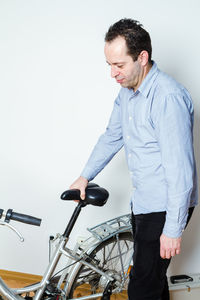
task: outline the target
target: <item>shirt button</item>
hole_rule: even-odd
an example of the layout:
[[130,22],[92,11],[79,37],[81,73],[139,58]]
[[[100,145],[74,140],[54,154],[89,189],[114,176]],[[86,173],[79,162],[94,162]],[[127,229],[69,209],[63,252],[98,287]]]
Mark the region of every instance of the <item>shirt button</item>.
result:
[[132,156],[130,152],[128,155],[129,158]]
[[129,116],[129,120],[132,120],[132,118],[133,117]]
[[130,139],[130,137],[131,136],[127,135],[127,139]]

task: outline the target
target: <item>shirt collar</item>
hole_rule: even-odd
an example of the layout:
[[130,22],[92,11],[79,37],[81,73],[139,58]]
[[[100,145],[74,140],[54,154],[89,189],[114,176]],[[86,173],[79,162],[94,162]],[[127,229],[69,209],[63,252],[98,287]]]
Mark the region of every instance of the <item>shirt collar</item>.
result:
[[150,70],[142,82],[138,89],[138,91],[144,95],[146,97],[147,97],[149,93],[153,83],[155,80],[159,72],[159,70],[156,63],[153,61],[152,60],[153,64]]

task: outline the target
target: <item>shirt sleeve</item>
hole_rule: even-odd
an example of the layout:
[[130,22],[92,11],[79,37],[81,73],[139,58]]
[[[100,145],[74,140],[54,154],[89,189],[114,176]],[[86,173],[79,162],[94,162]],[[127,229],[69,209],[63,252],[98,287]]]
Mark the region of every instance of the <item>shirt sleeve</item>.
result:
[[157,116],[155,124],[155,128],[161,153],[161,163],[164,170],[168,194],[168,198],[166,210],[166,220],[163,231],[166,236],[176,238],[181,236],[186,224],[191,195],[193,188],[193,183],[195,164],[193,146],[193,108],[191,100],[186,93],[177,94],[170,94],[165,99],[161,99],[159,107],[157,112]]
[[123,145],[122,131],[121,127],[120,114],[120,96],[118,96],[114,103],[114,107],[110,118],[108,126],[104,134],[100,136],[100,137],[90,156],[88,161],[81,174],[84,177],[89,181],[93,179],[109,162],[113,157],[121,148]]

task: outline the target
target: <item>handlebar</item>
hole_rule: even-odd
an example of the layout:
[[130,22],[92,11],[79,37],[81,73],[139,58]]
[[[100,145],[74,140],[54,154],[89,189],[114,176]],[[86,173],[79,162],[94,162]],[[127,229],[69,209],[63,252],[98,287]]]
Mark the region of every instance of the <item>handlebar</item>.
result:
[[[13,220],[24,223],[37,226],[40,226],[42,220],[38,218],[32,216],[19,213],[15,212],[14,213],[12,209],[8,209],[8,210],[5,216],[5,222],[9,223],[11,219],[12,220]],[[0,219],[2,215],[3,214],[3,210],[1,208],[0,211]]]
[[[18,236],[19,237],[21,242],[25,241],[24,240],[23,236],[20,233],[16,228],[9,224],[10,220],[14,220],[20,222],[37,226],[40,226],[41,222],[41,219],[28,215],[23,214],[15,212],[14,213],[12,209],[8,209],[5,213],[3,209],[0,209],[0,225],[2,226],[6,226],[10,229],[14,231]],[[4,217],[4,220],[1,220],[2,216]]]

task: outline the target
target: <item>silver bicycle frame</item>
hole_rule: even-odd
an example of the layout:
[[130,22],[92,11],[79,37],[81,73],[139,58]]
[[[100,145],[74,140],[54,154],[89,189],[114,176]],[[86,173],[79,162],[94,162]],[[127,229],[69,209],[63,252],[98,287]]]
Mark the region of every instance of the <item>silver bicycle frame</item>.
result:
[[[61,297],[64,299],[68,296],[73,282],[75,278],[77,273],[82,265],[86,265],[87,266],[102,276],[109,282],[115,279],[96,267],[92,264],[86,261],[86,259],[91,252],[100,244],[109,238],[122,232],[131,232],[130,219],[130,215],[128,214],[108,221],[100,224],[87,230],[93,235],[85,240],[79,246],[79,244],[75,246],[74,250],[69,250],[66,246],[68,239],[62,236],[58,236],[58,242],[49,264],[46,271],[43,276],[41,282],[27,287],[16,289],[10,289],[4,282],[0,277],[0,294],[4,298],[11,300],[24,300],[24,298],[18,295],[25,293],[35,292],[35,297],[34,295],[33,300],[40,300],[47,286],[50,282],[50,280],[62,255],[67,256],[69,265],[73,261],[77,263],[71,267],[70,267],[69,271],[65,270],[62,274],[58,283],[57,286],[61,293]],[[98,294],[90,295],[73,299],[81,300],[92,299],[100,297],[104,294],[99,292]],[[114,283],[121,289],[123,284],[116,282]],[[63,290],[61,286],[65,279],[67,279]],[[77,254],[79,250],[80,254]],[[130,260],[131,263],[132,256]]]
[[[75,249],[80,248],[83,252],[88,254],[86,255],[90,255],[97,246],[113,236],[118,235],[123,232],[131,232],[132,228],[130,222],[131,216],[130,214],[126,214],[112,219],[97,225],[95,227],[89,228],[88,229],[88,230],[91,234],[91,236],[80,244],[76,245]],[[66,293],[66,295],[68,295],[71,288],[74,280],[82,264],[78,262],[78,263],[71,268],[69,274],[67,271],[62,274],[60,284],[67,275],[67,281],[64,290]],[[119,293],[123,286],[123,283],[119,284]],[[90,299],[95,298],[90,295],[91,296],[86,298],[84,297],[83,299]],[[124,270],[124,278],[123,282],[125,281],[125,272],[127,275],[127,270]],[[129,261],[129,265],[131,265],[132,258],[132,254]],[[83,300],[81,299],[83,298],[78,298],[76,299]],[[100,294],[98,297],[102,296],[102,294]],[[97,269],[96,271],[98,273],[99,273]],[[119,248],[119,243],[118,242],[118,246]],[[120,254],[121,250],[119,249]],[[122,260],[121,263],[122,265]]]

